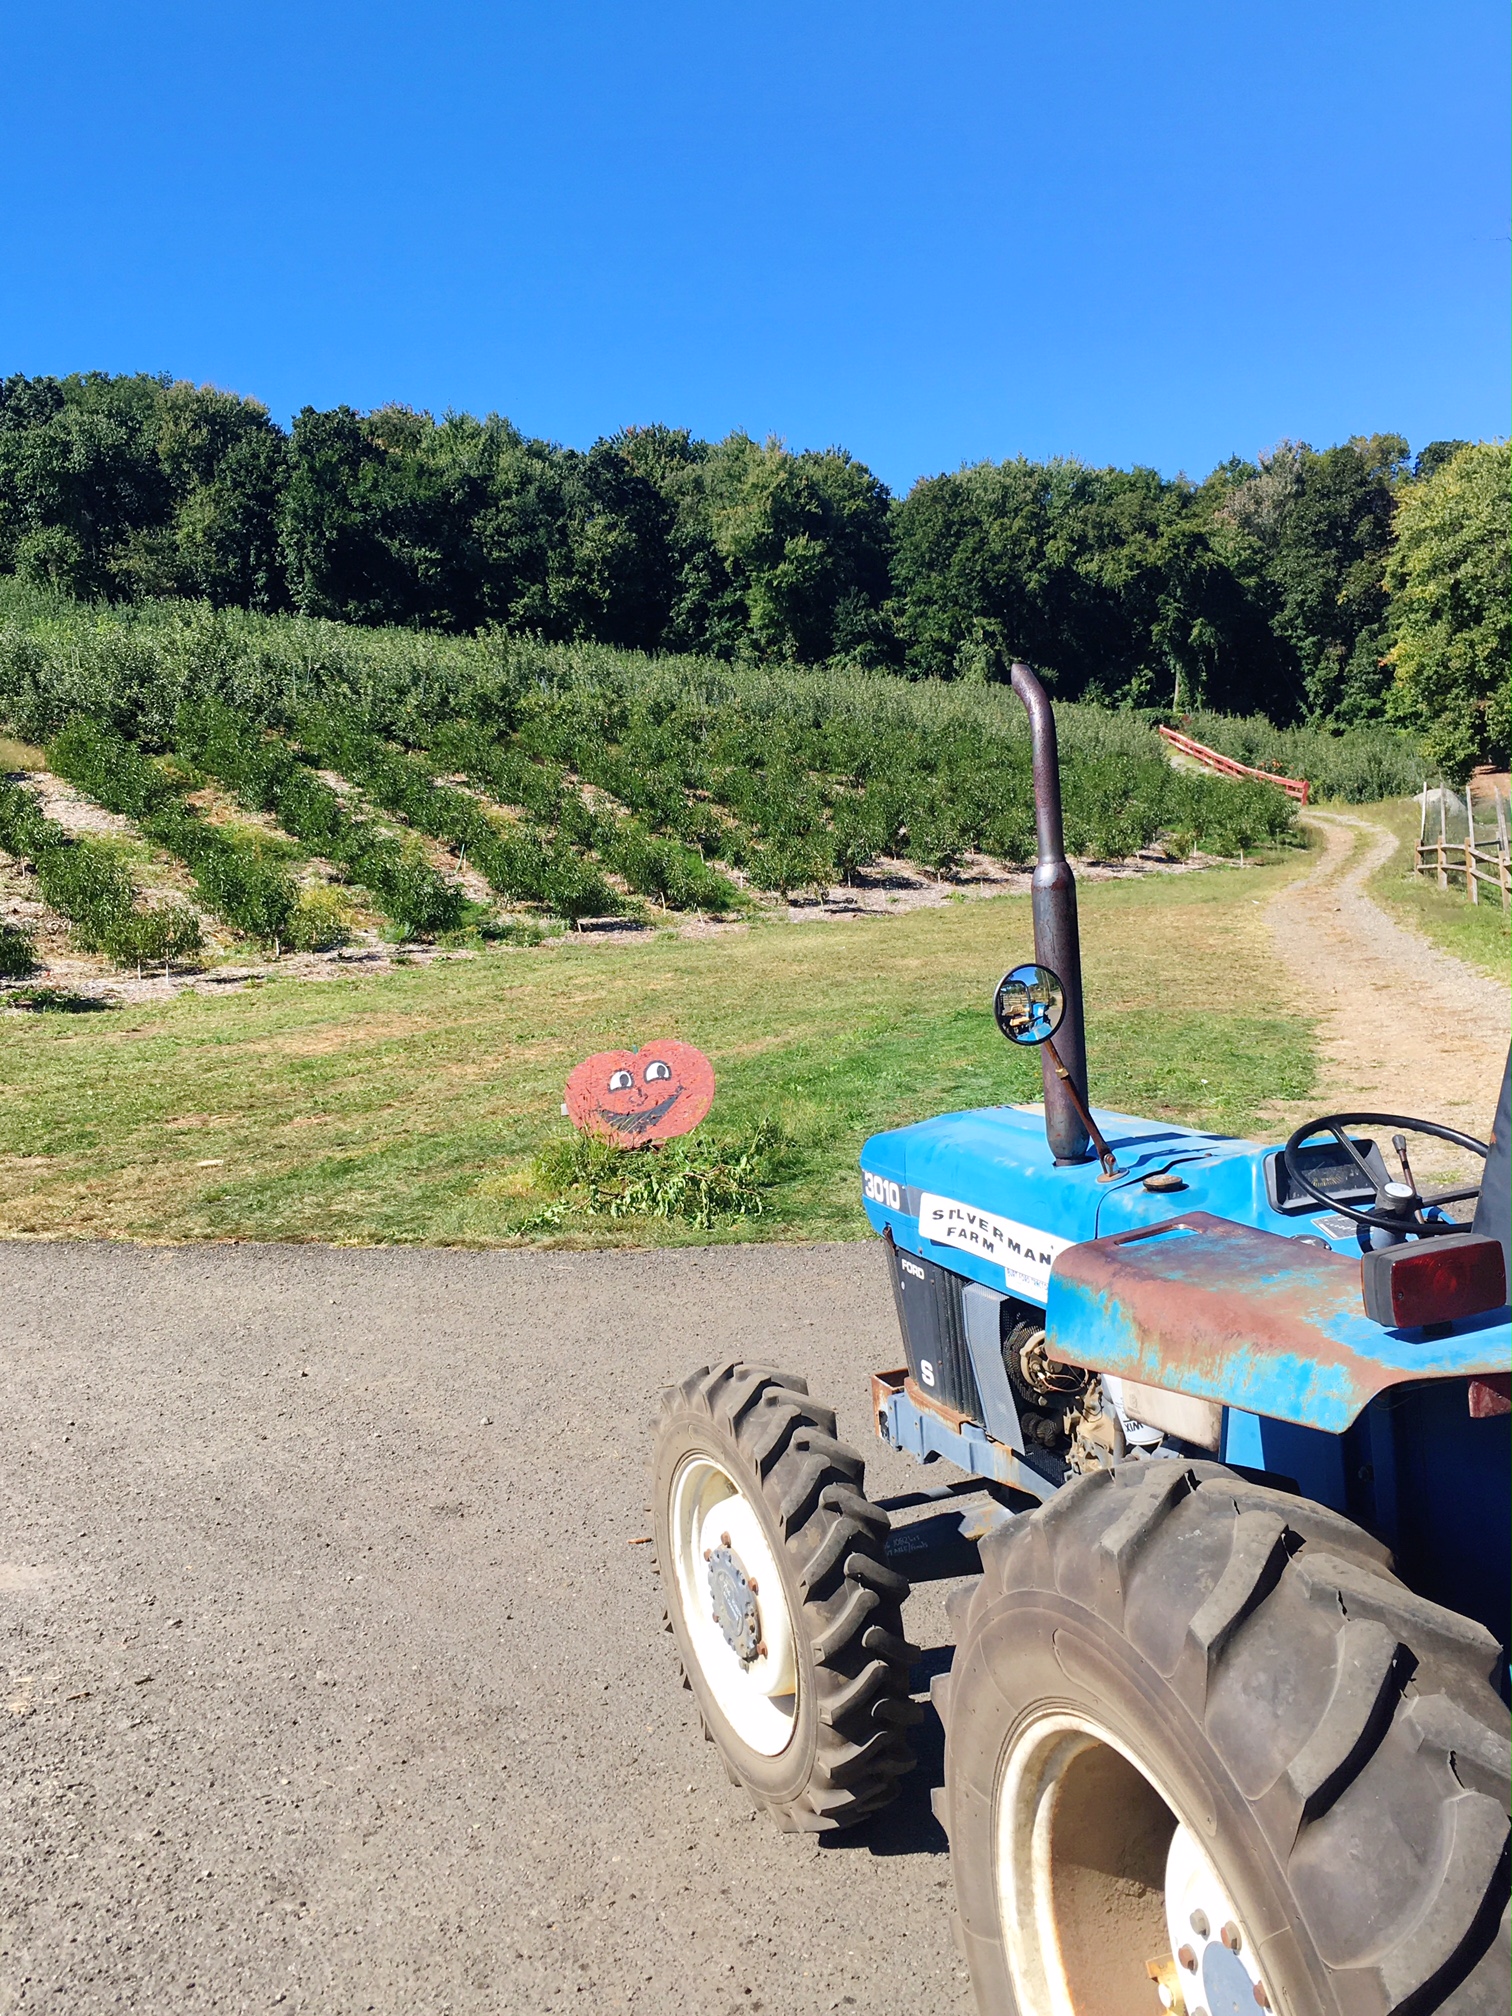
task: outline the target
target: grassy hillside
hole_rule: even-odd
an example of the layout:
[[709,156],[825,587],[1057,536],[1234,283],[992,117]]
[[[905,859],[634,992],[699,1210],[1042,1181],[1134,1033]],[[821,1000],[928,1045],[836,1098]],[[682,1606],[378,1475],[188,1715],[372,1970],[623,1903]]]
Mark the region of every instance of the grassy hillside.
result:
[[[456,886],[465,861],[504,905],[575,919],[651,903],[677,911],[729,912],[751,892],[790,893],[845,883],[879,859],[901,857],[943,873],[974,851],[1014,863],[1033,858],[1033,814],[1027,727],[1019,702],[1002,686],[913,682],[875,673],[742,668],[699,658],[652,658],[602,647],[548,646],[494,634],[459,639],[161,602],[119,609],[49,598],[11,586],[0,594],[0,724],[47,747],[53,767],[110,808],[138,819],[200,877],[207,907],[285,943],[296,890],[235,836],[210,833],[184,798],[199,784],[223,788],[368,893],[401,933],[432,936],[476,924]],[[1293,837],[1294,809],[1273,787],[1173,771],[1152,728],[1135,716],[1069,705],[1059,709],[1068,847],[1080,855],[1123,859],[1159,840],[1168,852],[1234,855]],[[349,785],[386,818],[443,851],[426,855],[364,817]]]
[[[376,977],[284,986],[79,1016],[14,1017],[5,1029],[7,1068],[0,1091],[0,1231],[10,1235],[492,1244],[514,1240],[545,1203],[532,1158],[567,1132],[558,1110],[567,1070],[590,1051],[676,1035],[708,1050],[720,1084],[707,1135],[749,1140],[761,1121],[775,1122],[789,1145],[762,1217],[731,1220],[716,1238],[832,1238],[861,1231],[855,1155],[867,1133],[951,1108],[1038,1096],[1037,1060],[1005,1046],[990,1017],[990,993],[1003,968],[1032,944],[1027,900],[1011,896],[832,927],[769,922],[712,939],[663,935],[619,946],[558,942]],[[1246,1132],[1262,1125],[1267,1101],[1305,1096],[1313,1074],[1309,1031],[1290,1008],[1276,1013],[1274,956],[1259,904],[1289,865],[1083,885],[1091,1083],[1098,1103]],[[569,1215],[545,1236],[581,1243],[642,1243],[709,1236],[682,1225]]]

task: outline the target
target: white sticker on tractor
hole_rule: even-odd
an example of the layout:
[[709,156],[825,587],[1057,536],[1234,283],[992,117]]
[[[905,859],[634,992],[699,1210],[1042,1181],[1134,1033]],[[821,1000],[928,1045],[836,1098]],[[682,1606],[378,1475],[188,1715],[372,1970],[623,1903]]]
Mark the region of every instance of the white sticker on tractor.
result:
[[1322,1213],[1313,1220],[1312,1229],[1330,1238],[1345,1238],[1358,1235],[1358,1224],[1341,1213]]
[[1022,1291],[1042,1302],[1047,1298],[1051,1265],[1057,1255],[1073,1242],[945,1197],[921,1193],[918,1223],[921,1236],[938,1244],[950,1246],[1003,1266],[1007,1288]]

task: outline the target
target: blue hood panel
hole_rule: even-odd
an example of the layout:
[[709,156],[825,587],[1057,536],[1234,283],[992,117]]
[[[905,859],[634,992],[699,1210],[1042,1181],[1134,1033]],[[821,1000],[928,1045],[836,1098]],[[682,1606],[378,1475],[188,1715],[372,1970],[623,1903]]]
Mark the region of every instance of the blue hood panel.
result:
[[[1178,1341],[1178,1322],[1141,1327],[1114,1295],[1070,1286],[1094,1257],[1078,1253],[1050,1280],[1057,1259],[1072,1246],[1201,1214],[1287,1239],[1306,1234],[1356,1262],[1360,1251],[1353,1224],[1325,1207],[1283,1214],[1269,1202],[1265,1165],[1277,1149],[1094,1108],[1122,1173],[1105,1182],[1096,1162],[1057,1168],[1049,1154],[1040,1108],[1021,1105],[950,1114],[870,1138],[861,1152],[863,1199],[870,1223],[908,1251],[987,1286],[1051,1310],[1061,1354],[1102,1370],[1336,1433],[1381,1386],[1507,1368],[1509,1341],[1506,1311],[1459,1323],[1442,1343],[1378,1327],[1364,1316],[1353,1266],[1347,1292],[1305,1350],[1260,1348],[1260,1305],[1246,1306],[1262,1290],[1274,1300],[1278,1280],[1338,1266],[1314,1247],[1293,1247],[1297,1268],[1278,1272],[1269,1259],[1252,1282],[1236,1255],[1222,1349],[1211,1343],[1223,1327],[1208,1313],[1202,1336]],[[1180,1175],[1184,1189],[1146,1191],[1144,1178],[1166,1170]],[[1324,1402],[1317,1382],[1333,1378]]]
[[[1316,1214],[1281,1215],[1268,1202],[1263,1163],[1277,1151],[1243,1141],[1094,1108],[1123,1173],[1106,1183],[1096,1162],[1056,1168],[1045,1139],[1042,1109],[1036,1105],[996,1107],[945,1115],[868,1139],[861,1156],[863,1203],[875,1231],[890,1228],[897,1244],[983,1283],[1044,1305],[1052,1260],[1066,1245],[1169,1219],[1177,1211],[1204,1210],[1282,1234],[1317,1233]],[[1188,1186],[1180,1192],[1151,1193],[1142,1187],[1145,1176],[1174,1169]],[[1357,1250],[1349,1231],[1329,1240],[1340,1252]]]

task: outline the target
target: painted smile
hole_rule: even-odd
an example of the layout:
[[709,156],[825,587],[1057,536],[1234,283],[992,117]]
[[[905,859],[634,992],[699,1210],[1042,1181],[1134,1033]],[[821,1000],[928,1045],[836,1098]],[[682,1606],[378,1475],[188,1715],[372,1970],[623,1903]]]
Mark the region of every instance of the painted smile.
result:
[[598,1116],[612,1131],[625,1136],[638,1136],[653,1127],[669,1113],[681,1095],[680,1086],[660,1102],[635,1112],[614,1111],[601,1107],[597,1108]]

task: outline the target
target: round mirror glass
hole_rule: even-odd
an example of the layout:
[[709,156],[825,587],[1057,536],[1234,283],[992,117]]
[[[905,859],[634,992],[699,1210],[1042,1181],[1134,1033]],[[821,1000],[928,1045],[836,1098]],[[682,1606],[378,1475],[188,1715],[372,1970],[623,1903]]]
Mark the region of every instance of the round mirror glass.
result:
[[994,1001],[995,1018],[1002,1032],[1009,1040],[1020,1045],[1033,1046],[1044,1042],[1054,1035],[1064,1017],[1065,997],[1061,980],[1050,968],[1034,964],[1025,964],[1014,968],[999,982]]

